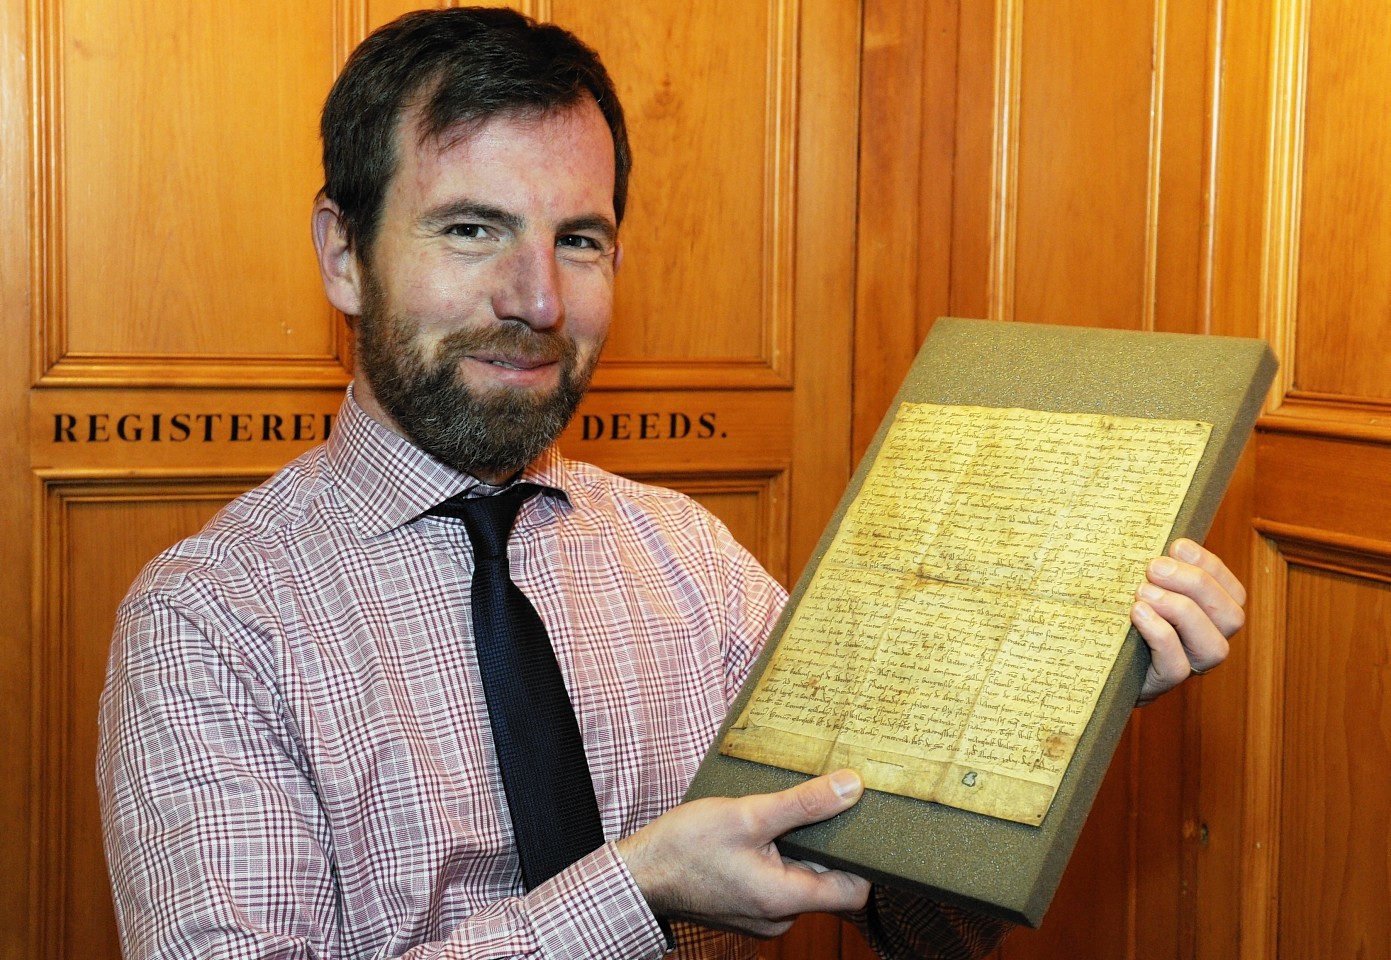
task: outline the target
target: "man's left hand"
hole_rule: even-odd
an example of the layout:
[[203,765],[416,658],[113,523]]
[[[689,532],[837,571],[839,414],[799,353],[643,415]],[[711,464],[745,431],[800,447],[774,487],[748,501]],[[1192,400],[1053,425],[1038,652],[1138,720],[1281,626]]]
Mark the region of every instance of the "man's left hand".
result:
[[1246,590],[1218,557],[1190,539],[1175,540],[1167,556],[1154,559],[1146,566],[1147,581],[1138,588],[1130,618],[1151,650],[1151,661],[1138,704],[1147,704],[1195,673],[1205,673],[1224,661],[1229,653],[1229,638],[1243,626]]

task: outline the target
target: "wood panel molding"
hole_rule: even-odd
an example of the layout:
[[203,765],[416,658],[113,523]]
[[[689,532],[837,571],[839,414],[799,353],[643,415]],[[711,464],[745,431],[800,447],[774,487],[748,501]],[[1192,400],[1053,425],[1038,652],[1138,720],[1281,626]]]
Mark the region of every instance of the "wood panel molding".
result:
[[[35,480],[34,558],[39,573],[32,596],[33,615],[31,724],[29,734],[33,747],[31,809],[35,855],[30,862],[30,933],[36,956],[56,960],[74,955],[95,956],[115,944],[74,942],[74,929],[111,914],[109,905],[94,903],[82,908],[81,924],[73,910],[86,898],[73,896],[74,877],[89,878],[93,887],[105,890],[105,871],[100,849],[72,839],[74,828],[94,829],[96,825],[73,813],[73,798],[92,789],[91,778],[78,783],[71,771],[91,768],[89,751],[72,743],[74,725],[88,726],[96,703],[75,703],[76,673],[98,671],[105,664],[79,663],[76,658],[82,639],[74,631],[75,601],[81,597],[83,584],[75,583],[71,566],[73,508],[94,504],[226,502],[266,477],[265,471],[213,476],[180,470],[161,477],[134,477],[114,471],[36,471]],[[106,638],[84,638],[104,650]],[[148,557],[122,559],[142,564]]]
[[1276,541],[1257,536],[1253,552],[1249,636],[1267,639],[1267,647],[1253,652],[1249,659],[1247,694],[1247,729],[1245,738],[1242,861],[1239,916],[1241,932],[1239,960],[1269,960],[1276,955],[1278,911],[1281,766],[1283,719],[1288,563]]
[[1254,525],[1259,534],[1254,548],[1249,637],[1266,638],[1267,646],[1253,652],[1248,661],[1247,722],[1244,773],[1240,960],[1264,960],[1279,955],[1280,851],[1286,690],[1287,600],[1291,568],[1304,567],[1379,583],[1391,583],[1391,543],[1257,518]]
[[[67,168],[64,135],[66,88],[63,65],[65,0],[29,0],[28,34],[30,119],[32,140],[31,164],[34,186],[29,217],[31,288],[30,306],[32,383],[37,386],[141,386],[154,385],[220,387],[253,384],[268,387],[341,386],[347,382],[350,365],[349,334],[337,313],[324,308],[330,324],[330,350],[322,355],[246,355],[221,356],[144,353],[95,353],[70,350],[69,328],[66,217]],[[355,35],[365,24],[364,0],[336,0],[333,11],[335,45],[340,63]]]
[[350,379],[350,345],[345,323],[335,324],[335,349],[332,357],[204,356],[176,356],[152,354],[107,355],[66,353],[66,340],[59,317],[43,336],[46,344],[59,352],[46,358],[35,378],[35,386],[50,388],[84,387],[142,388],[167,386],[217,388],[263,387],[268,389],[343,388]]
[[1261,333],[1271,344],[1282,363],[1267,409],[1280,407],[1296,382],[1294,368],[1304,144],[1304,123],[1309,31],[1309,0],[1273,0],[1272,18],[1267,202],[1263,243],[1261,294]]
[[60,136],[63,100],[59,50],[62,19],[59,0],[29,0],[28,32],[32,193],[29,230],[31,283],[30,287],[32,375],[36,384],[61,358],[67,347],[62,269],[64,247],[62,184],[65,180]]
[[1159,265],[1161,190],[1161,169],[1164,152],[1162,148],[1164,128],[1167,54],[1168,16],[1168,0],[1154,0],[1153,64],[1150,97],[1150,125],[1147,175],[1144,274],[1144,284],[1140,329],[1153,332],[1156,328],[1156,313]]
[[1391,583],[1391,542],[1265,519],[1257,517],[1252,524],[1258,532],[1276,543],[1285,562],[1328,571],[1356,578]]
[[1281,406],[1259,418],[1257,428],[1260,432],[1391,444],[1391,405],[1380,402],[1340,396],[1317,395],[1301,391],[1288,391]]
[[[606,354],[593,375],[592,389],[602,391],[697,390],[743,389],[792,389],[790,363],[784,362],[781,368],[766,358],[742,359],[651,358]],[[792,318],[785,316],[775,319],[776,340],[783,341],[792,328]],[[781,357],[790,358],[791,352],[788,343],[780,343]]]
[[988,319],[1012,320],[1014,316],[1020,122],[1024,0],[996,0],[994,51],[994,115],[992,149],[992,189],[990,205],[990,225],[988,283]]
[[[1027,177],[1029,170],[1020,168],[1025,162],[1039,168],[1037,157],[1021,158],[1021,150],[1047,150],[1046,145],[1022,142],[1028,133],[1023,124],[1036,125],[1038,120],[1024,117],[1024,86],[1035,82],[1025,77],[1026,61],[1036,52],[1031,45],[1034,32],[1024,18],[1038,9],[1027,7],[1023,0],[996,0],[994,28],[994,92],[988,286],[989,318],[1010,320],[1016,318],[1016,298],[1033,294],[1018,287],[1030,281],[1020,276],[1020,235],[1031,227],[1019,221],[1031,211],[1021,209],[1021,173]],[[1160,251],[1165,222],[1160,215],[1165,153],[1167,51],[1171,21],[1168,0],[1150,0],[1146,4],[1150,25],[1144,170],[1126,171],[1143,177],[1143,223],[1134,227],[1143,253],[1136,280],[1138,313],[1114,318],[1115,322],[1133,329],[1155,330],[1158,291],[1162,285]],[[1037,240],[1037,234],[1029,233],[1026,248]],[[1048,72],[1035,62],[1034,71]],[[1038,189],[1037,174],[1032,185]]]

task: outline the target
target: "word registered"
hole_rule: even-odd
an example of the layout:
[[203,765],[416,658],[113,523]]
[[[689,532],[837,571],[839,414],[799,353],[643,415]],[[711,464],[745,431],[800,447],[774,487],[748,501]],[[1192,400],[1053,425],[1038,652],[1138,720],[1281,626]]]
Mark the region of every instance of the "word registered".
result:
[[57,413],[53,415],[53,443],[112,443],[317,442],[327,439],[332,429],[334,413],[300,413],[290,414],[262,413],[128,413],[124,414],[96,413],[77,414]]

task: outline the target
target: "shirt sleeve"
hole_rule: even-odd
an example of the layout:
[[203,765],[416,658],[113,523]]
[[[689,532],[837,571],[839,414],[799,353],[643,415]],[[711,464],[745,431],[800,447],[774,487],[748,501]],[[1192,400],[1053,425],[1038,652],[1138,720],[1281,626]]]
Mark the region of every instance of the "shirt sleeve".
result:
[[[226,958],[329,958],[345,954],[343,924],[363,922],[361,907],[344,903],[336,881],[332,833],[318,801],[311,769],[275,690],[233,644],[218,641],[218,627],[159,596],[135,596],[120,610],[100,713],[98,776],[105,840],[124,955],[129,960],[196,956]],[[504,898],[460,922],[447,939],[394,954],[411,960],[487,957],[661,957],[665,938],[613,845],[606,845],[524,896]]]
[[722,601],[725,612],[725,634],[724,643],[726,704],[732,704],[742,688],[753,665],[772,631],[788,597],[787,590],[769,574],[749,551],[737,542],[721,522],[713,519],[713,535],[717,554],[723,558],[722,578],[724,587]]

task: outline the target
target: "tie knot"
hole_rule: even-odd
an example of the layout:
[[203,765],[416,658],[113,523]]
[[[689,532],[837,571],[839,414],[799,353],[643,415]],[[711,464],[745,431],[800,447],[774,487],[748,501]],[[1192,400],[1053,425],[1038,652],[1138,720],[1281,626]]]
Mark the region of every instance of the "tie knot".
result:
[[466,498],[450,498],[427,512],[462,519],[477,559],[494,560],[505,555],[508,538],[523,503],[539,492],[541,488],[535,484],[519,483],[497,495]]

